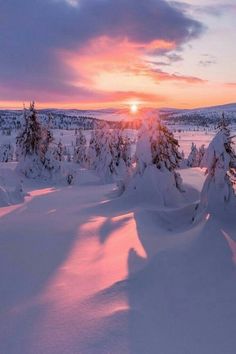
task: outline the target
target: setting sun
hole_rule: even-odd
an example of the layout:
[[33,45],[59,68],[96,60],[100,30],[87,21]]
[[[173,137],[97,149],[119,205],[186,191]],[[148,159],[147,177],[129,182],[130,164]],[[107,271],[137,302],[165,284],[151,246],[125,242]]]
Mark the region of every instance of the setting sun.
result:
[[138,104],[134,103],[133,102],[130,106],[130,109],[131,113],[135,114],[136,113],[138,112]]

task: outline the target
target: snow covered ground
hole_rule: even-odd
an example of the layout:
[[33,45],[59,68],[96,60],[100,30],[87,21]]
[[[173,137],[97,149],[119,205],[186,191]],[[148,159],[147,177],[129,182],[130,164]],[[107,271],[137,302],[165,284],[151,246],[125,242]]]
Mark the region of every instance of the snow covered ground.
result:
[[[78,184],[70,186],[54,185],[23,180],[23,187],[28,194],[23,202],[0,208],[0,276],[1,281],[0,302],[0,353],[7,354],[189,354],[235,354],[236,348],[235,328],[236,324],[236,229],[235,209],[231,214],[223,212],[219,219],[209,214],[197,222],[192,221],[196,204],[205,179],[204,171],[198,168],[189,168],[180,171],[186,186],[186,203],[177,208],[159,208],[151,201],[137,201],[124,196],[118,198],[115,184],[102,184],[93,173],[84,169],[79,170]],[[192,140],[199,146],[211,140],[212,134],[203,132],[180,132],[175,136],[180,137],[181,148],[188,154]],[[71,135],[62,134],[67,143],[71,144]],[[6,163],[0,170],[10,166],[14,167],[14,163]]]

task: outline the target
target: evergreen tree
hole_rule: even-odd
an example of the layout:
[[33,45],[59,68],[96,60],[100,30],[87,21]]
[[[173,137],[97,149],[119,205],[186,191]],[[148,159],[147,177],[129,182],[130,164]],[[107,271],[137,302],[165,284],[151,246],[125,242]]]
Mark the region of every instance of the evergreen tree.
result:
[[202,163],[207,169],[206,171],[207,177],[202,190],[201,195],[200,203],[197,209],[199,214],[200,213],[205,210],[215,213],[221,213],[224,207],[233,205],[236,206],[236,199],[233,185],[236,183],[236,156],[233,147],[233,143],[228,124],[223,116],[218,126],[218,132],[209,145],[204,155]]
[[122,131],[118,129],[111,130],[106,122],[102,122],[96,130],[92,132],[88,150],[88,154],[87,158],[88,162],[90,168],[95,170],[100,177],[106,182],[123,178],[126,173],[127,168],[131,166],[131,155],[130,142],[128,138],[123,138]]
[[100,127],[100,129],[97,129],[96,134],[96,153],[95,168],[97,173],[101,178],[104,182],[109,182],[113,179],[111,177],[114,172],[114,164],[113,157],[112,142],[111,135],[108,124],[105,122],[103,122]]
[[51,129],[51,117],[49,114],[48,118],[48,122],[46,127],[41,127],[42,132],[41,147],[42,156],[45,156],[46,154],[49,150],[50,144],[54,141],[53,137],[50,127]]
[[182,180],[180,175],[176,170],[179,166],[181,159],[181,155],[178,150],[178,141],[174,138],[173,133],[168,130],[160,121],[157,116],[151,116],[144,120],[138,134],[138,137],[135,156],[135,169],[125,188],[129,192],[135,191],[142,201],[146,199],[154,201],[160,205],[165,206],[173,206],[179,204],[183,198],[182,194],[183,190]]
[[192,142],[191,149],[191,150],[187,160],[187,166],[190,167],[198,167],[199,165],[199,152],[195,144],[193,143]]
[[139,174],[143,174],[145,170],[148,166],[153,165],[157,168],[161,170],[166,169],[173,173],[176,179],[176,187],[181,190],[182,188],[179,184],[179,175],[174,170],[179,167],[179,164],[181,160],[181,155],[178,150],[179,146],[177,139],[175,139],[173,133],[168,130],[157,118],[152,116],[151,118],[144,121],[139,133],[138,138],[136,152],[137,170]]
[[43,127],[39,121],[37,115],[35,108],[34,101],[30,105],[29,111],[24,110],[24,121],[25,119],[23,130],[17,138],[17,154],[19,162],[18,166],[18,170],[22,173],[27,177],[34,178],[39,177],[46,178],[50,178],[54,173],[58,173],[60,170],[60,166],[55,160],[53,154],[53,150],[49,147],[53,140],[53,138],[48,125],[47,127]]
[[41,153],[40,148],[41,150],[42,132],[42,131],[40,123],[38,122],[37,115],[34,102],[33,102],[30,105],[28,113],[25,108],[24,111],[24,125],[23,130],[17,138],[17,139],[16,143],[19,157],[25,158],[27,156],[40,155]]
[[198,151],[198,155],[199,165],[197,166],[201,166],[202,164],[203,158],[205,154],[205,145],[203,145],[205,144],[201,145]]
[[126,166],[129,168],[131,167],[132,159],[131,150],[131,146],[132,146],[130,138],[126,137],[124,137],[123,140],[122,153],[122,157],[124,161]]
[[98,157],[100,153],[100,148],[99,139],[100,133],[99,129],[97,129],[92,131],[90,140],[89,145],[87,157],[87,161],[90,169],[91,169],[95,170],[97,166],[96,165],[98,161]]
[[119,177],[121,177],[125,175],[127,171],[127,170],[131,165],[131,147],[130,140],[126,137],[123,136],[123,130],[119,129],[115,129],[111,132],[110,137],[110,146],[112,159],[111,166],[111,170],[113,174]]
[[63,146],[61,141],[59,141],[59,142],[53,150],[53,155],[55,159],[56,160],[62,162],[63,160]]
[[77,132],[76,141],[76,146],[74,149],[74,155],[73,159],[74,161],[82,166],[85,166],[87,160],[86,153],[86,143],[87,145],[86,138],[81,130],[83,129],[79,129]]

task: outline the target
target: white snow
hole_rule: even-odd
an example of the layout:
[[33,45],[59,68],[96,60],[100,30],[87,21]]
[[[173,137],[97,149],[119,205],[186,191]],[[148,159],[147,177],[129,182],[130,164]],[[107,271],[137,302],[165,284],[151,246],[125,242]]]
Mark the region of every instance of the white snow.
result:
[[[94,173],[70,163],[76,170],[76,183],[70,186],[58,183],[23,180],[23,190],[29,193],[19,204],[0,207],[0,277],[1,281],[0,300],[0,353],[5,354],[197,354],[235,354],[236,342],[235,332],[236,324],[236,227],[235,209],[217,218],[209,213],[197,221],[192,221],[205,179],[204,169],[190,168],[180,170],[185,189],[184,200],[168,207],[163,203],[156,203],[150,189],[147,198],[135,198],[125,194],[119,198],[115,184],[102,184]],[[0,164],[0,186],[4,184],[13,191],[18,182],[14,173],[15,163]],[[193,139],[198,147],[203,144],[207,145],[209,135],[199,132],[200,136]],[[189,151],[192,139],[186,132],[181,144]],[[171,200],[171,191],[166,190],[166,198]],[[150,187],[147,180],[144,189]]]

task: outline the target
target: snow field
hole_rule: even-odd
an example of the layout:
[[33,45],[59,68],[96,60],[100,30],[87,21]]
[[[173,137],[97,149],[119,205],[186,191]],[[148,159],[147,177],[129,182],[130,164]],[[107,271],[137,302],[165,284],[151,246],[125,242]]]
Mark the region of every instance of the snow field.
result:
[[[180,169],[186,191],[183,203],[169,207],[156,204],[151,195],[146,200],[134,198],[128,194],[118,197],[115,184],[102,184],[93,172],[77,167],[77,184],[70,186],[23,180],[23,188],[29,194],[17,204],[0,208],[0,266],[1,282],[0,303],[1,309],[0,332],[0,353],[7,354],[160,354],[235,354],[236,299],[236,230],[235,209],[228,212],[223,211],[220,219],[209,213],[201,219],[192,221],[205,178],[204,171],[199,168]],[[199,147],[212,139],[212,133],[187,131],[175,133],[185,154],[189,153],[192,141]],[[16,185],[14,170],[15,162],[0,165],[0,176],[9,190]],[[55,131],[54,137],[70,147],[75,132],[67,131]]]

